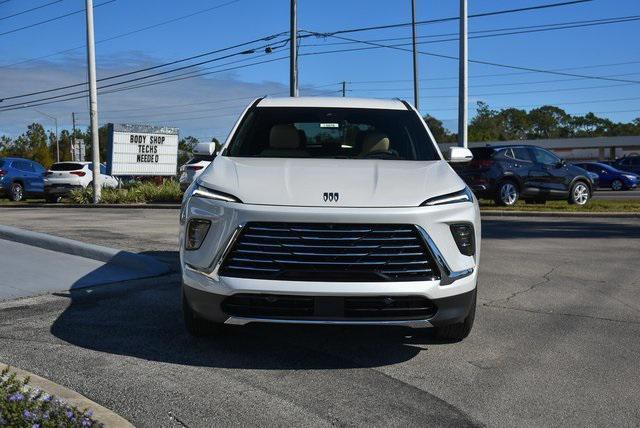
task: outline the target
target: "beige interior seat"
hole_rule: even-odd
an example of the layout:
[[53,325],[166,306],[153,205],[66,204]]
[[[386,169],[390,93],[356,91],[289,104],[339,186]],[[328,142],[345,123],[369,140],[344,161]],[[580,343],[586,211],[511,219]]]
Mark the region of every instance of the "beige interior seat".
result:
[[269,138],[269,148],[262,151],[261,156],[267,157],[272,156],[277,157],[281,156],[288,157],[303,157],[308,156],[307,152],[301,148],[301,137],[299,132],[295,126],[291,124],[279,124],[273,126],[270,131]]
[[390,147],[390,141],[388,136],[384,133],[375,131],[371,131],[366,134],[363,139],[362,149],[359,156],[364,157],[371,153],[378,152],[385,152],[389,151]]

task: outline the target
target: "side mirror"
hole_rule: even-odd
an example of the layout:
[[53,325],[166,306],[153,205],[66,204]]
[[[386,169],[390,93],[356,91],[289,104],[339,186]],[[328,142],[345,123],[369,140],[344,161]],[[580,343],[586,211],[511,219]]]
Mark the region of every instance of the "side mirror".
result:
[[560,159],[558,163],[556,165],[557,168],[561,168],[566,166],[567,164],[565,160],[564,159]]
[[199,143],[195,146],[193,150],[193,154],[208,156],[215,154],[216,150],[216,144],[213,142],[206,142],[202,143]]
[[451,163],[462,163],[469,162],[473,159],[473,155],[471,151],[467,148],[461,147],[450,147],[444,154],[445,160]]

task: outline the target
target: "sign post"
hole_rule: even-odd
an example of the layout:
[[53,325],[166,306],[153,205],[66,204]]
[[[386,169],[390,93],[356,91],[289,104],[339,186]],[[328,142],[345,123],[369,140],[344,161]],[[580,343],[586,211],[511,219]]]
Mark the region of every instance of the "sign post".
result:
[[115,176],[129,175],[134,176],[175,176],[177,171],[177,160],[179,132],[178,128],[143,125],[119,124],[109,124],[109,143],[110,147],[107,174]]

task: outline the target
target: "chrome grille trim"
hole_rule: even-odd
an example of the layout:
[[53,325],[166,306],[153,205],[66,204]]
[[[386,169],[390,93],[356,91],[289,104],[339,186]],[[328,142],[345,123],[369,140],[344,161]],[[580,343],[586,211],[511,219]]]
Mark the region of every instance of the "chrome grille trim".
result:
[[441,272],[432,254],[417,227],[412,225],[376,224],[372,225],[346,224],[254,222],[246,224],[220,266],[220,276],[268,279],[311,281],[339,281],[356,282],[438,280]]

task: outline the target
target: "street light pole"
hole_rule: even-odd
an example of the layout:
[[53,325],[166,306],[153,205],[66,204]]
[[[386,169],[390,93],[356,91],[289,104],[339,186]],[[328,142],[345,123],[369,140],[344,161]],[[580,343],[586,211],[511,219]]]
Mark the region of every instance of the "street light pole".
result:
[[467,125],[468,119],[468,58],[467,33],[468,29],[467,18],[467,0],[460,0],[460,20],[459,43],[459,95],[458,118],[458,143],[460,147],[468,147]]
[[418,57],[416,36],[416,13],[415,0],[412,0],[412,32],[413,54],[413,69],[414,91],[414,106],[417,111],[420,109],[419,104],[419,96]]
[[298,77],[297,54],[297,0],[291,0],[290,21],[290,97],[298,97]]
[[86,0],[86,17],[88,76],[90,92],[90,117],[92,140],[93,185],[93,204],[99,203],[101,194],[100,171],[99,136],[98,117],[97,88],[96,75],[94,31],[93,8],[93,0]]
[[58,122],[57,117],[55,117],[39,110],[35,109],[33,109],[37,112],[55,121],[55,132],[56,152],[56,162],[60,162],[59,142],[58,135]]

